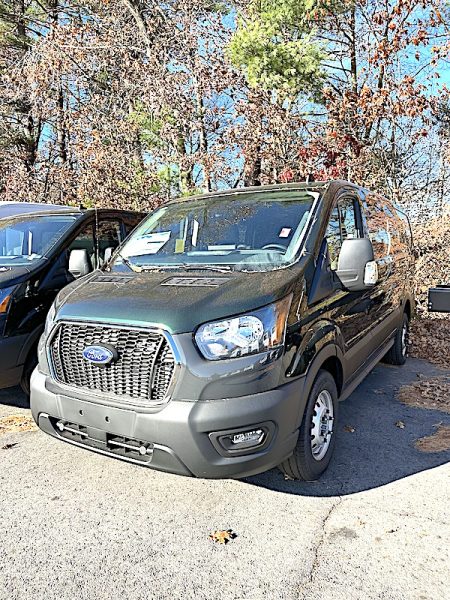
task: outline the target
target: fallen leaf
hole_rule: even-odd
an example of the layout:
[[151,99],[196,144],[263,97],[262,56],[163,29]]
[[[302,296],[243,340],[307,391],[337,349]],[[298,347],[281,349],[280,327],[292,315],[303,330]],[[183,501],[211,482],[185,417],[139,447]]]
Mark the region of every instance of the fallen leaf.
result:
[[401,429],[404,429],[405,427],[405,423],[402,421],[400,420],[395,423],[395,426]]
[[9,443],[2,446],[3,451],[4,450],[6,450],[11,449],[18,445],[17,443]]
[[355,428],[354,427],[350,425],[346,425],[344,428],[344,430],[351,433],[355,432]]
[[24,415],[13,415],[9,416],[0,418],[0,434],[14,432],[30,431],[34,431],[38,429],[32,417]]
[[209,538],[213,540],[215,542],[221,544],[226,544],[231,540],[235,539],[237,536],[236,532],[235,534],[231,529],[227,530],[218,530],[209,535]]

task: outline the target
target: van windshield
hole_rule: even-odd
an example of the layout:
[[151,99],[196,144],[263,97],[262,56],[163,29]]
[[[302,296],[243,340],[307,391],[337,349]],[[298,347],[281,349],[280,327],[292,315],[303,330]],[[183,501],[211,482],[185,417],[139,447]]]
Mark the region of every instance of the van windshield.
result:
[[73,215],[45,215],[39,216],[33,215],[21,216],[0,219],[0,266],[22,266],[27,265],[42,258],[72,225],[78,216]]
[[113,266],[124,264],[135,270],[144,270],[156,268],[202,268],[206,266],[226,269],[247,270],[268,270],[293,262],[302,244],[314,200],[319,197],[317,193],[298,190],[258,193],[238,193],[234,196],[216,196],[207,198],[187,200],[162,207],[150,215],[135,231],[116,256]]

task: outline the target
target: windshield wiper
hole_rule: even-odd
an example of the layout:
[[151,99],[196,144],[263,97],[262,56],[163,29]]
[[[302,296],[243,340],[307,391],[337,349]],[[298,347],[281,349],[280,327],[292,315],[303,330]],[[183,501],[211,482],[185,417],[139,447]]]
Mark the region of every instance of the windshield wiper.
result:
[[116,251],[116,256],[119,256],[127,267],[134,272],[138,273],[142,271],[143,269],[139,266],[132,263],[128,258],[124,257],[120,251]]
[[144,265],[141,267],[139,267],[140,272],[154,271],[175,270],[189,270],[200,271],[204,270],[220,272],[229,272],[232,270],[231,266],[225,265],[197,265],[190,263],[181,263],[174,265]]
[[232,270],[231,266],[227,265],[200,265],[188,264],[184,264],[182,269],[189,270],[205,270],[221,272],[229,272]]

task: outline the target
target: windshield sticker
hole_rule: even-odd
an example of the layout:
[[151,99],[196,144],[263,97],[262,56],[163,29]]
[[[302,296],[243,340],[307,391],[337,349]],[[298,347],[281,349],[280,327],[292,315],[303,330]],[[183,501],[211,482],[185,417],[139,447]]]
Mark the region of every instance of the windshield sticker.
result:
[[199,223],[198,221],[194,219],[193,223],[192,240],[192,246],[197,246],[197,242],[199,227]]
[[151,254],[155,254],[169,241],[171,233],[169,230],[164,232],[157,232],[144,235],[134,240],[130,240],[128,250],[130,255],[137,256]]
[[289,236],[291,232],[291,228],[282,228],[279,234],[280,239],[281,238],[285,238],[289,237]]
[[175,242],[175,253],[183,253],[185,248],[185,240],[183,239],[176,239]]

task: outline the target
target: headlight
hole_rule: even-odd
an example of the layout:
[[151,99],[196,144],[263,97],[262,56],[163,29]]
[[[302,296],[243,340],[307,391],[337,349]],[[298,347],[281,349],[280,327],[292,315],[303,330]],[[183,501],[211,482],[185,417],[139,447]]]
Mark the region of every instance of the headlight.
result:
[[46,318],[44,331],[39,340],[37,353],[38,355],[38,367],[41,372],[47,375],[50,375],[50,371],[47,359],[46,352],[46,342],[51,330],[53,326],[56,313],[55,302],[51,306],[48,313]]
[[215,360],[238,357],[262,352],[283,346],[287,319],[292,297],[288,297],[280,301],[249,313],[224,320],[207,323],[199,327],[195,335],[196,344],[204,357],[210,360]]
[[46,318],[44,331],[42,337],[46,340],[53,326],[56,313],[55,301],[51,306],[48,313]]
[[1,288],[0,291],[0,314],[6,314],[10,304],[12,296],[12,292],[14,291],[15,286],[10,287],[6,288]]

